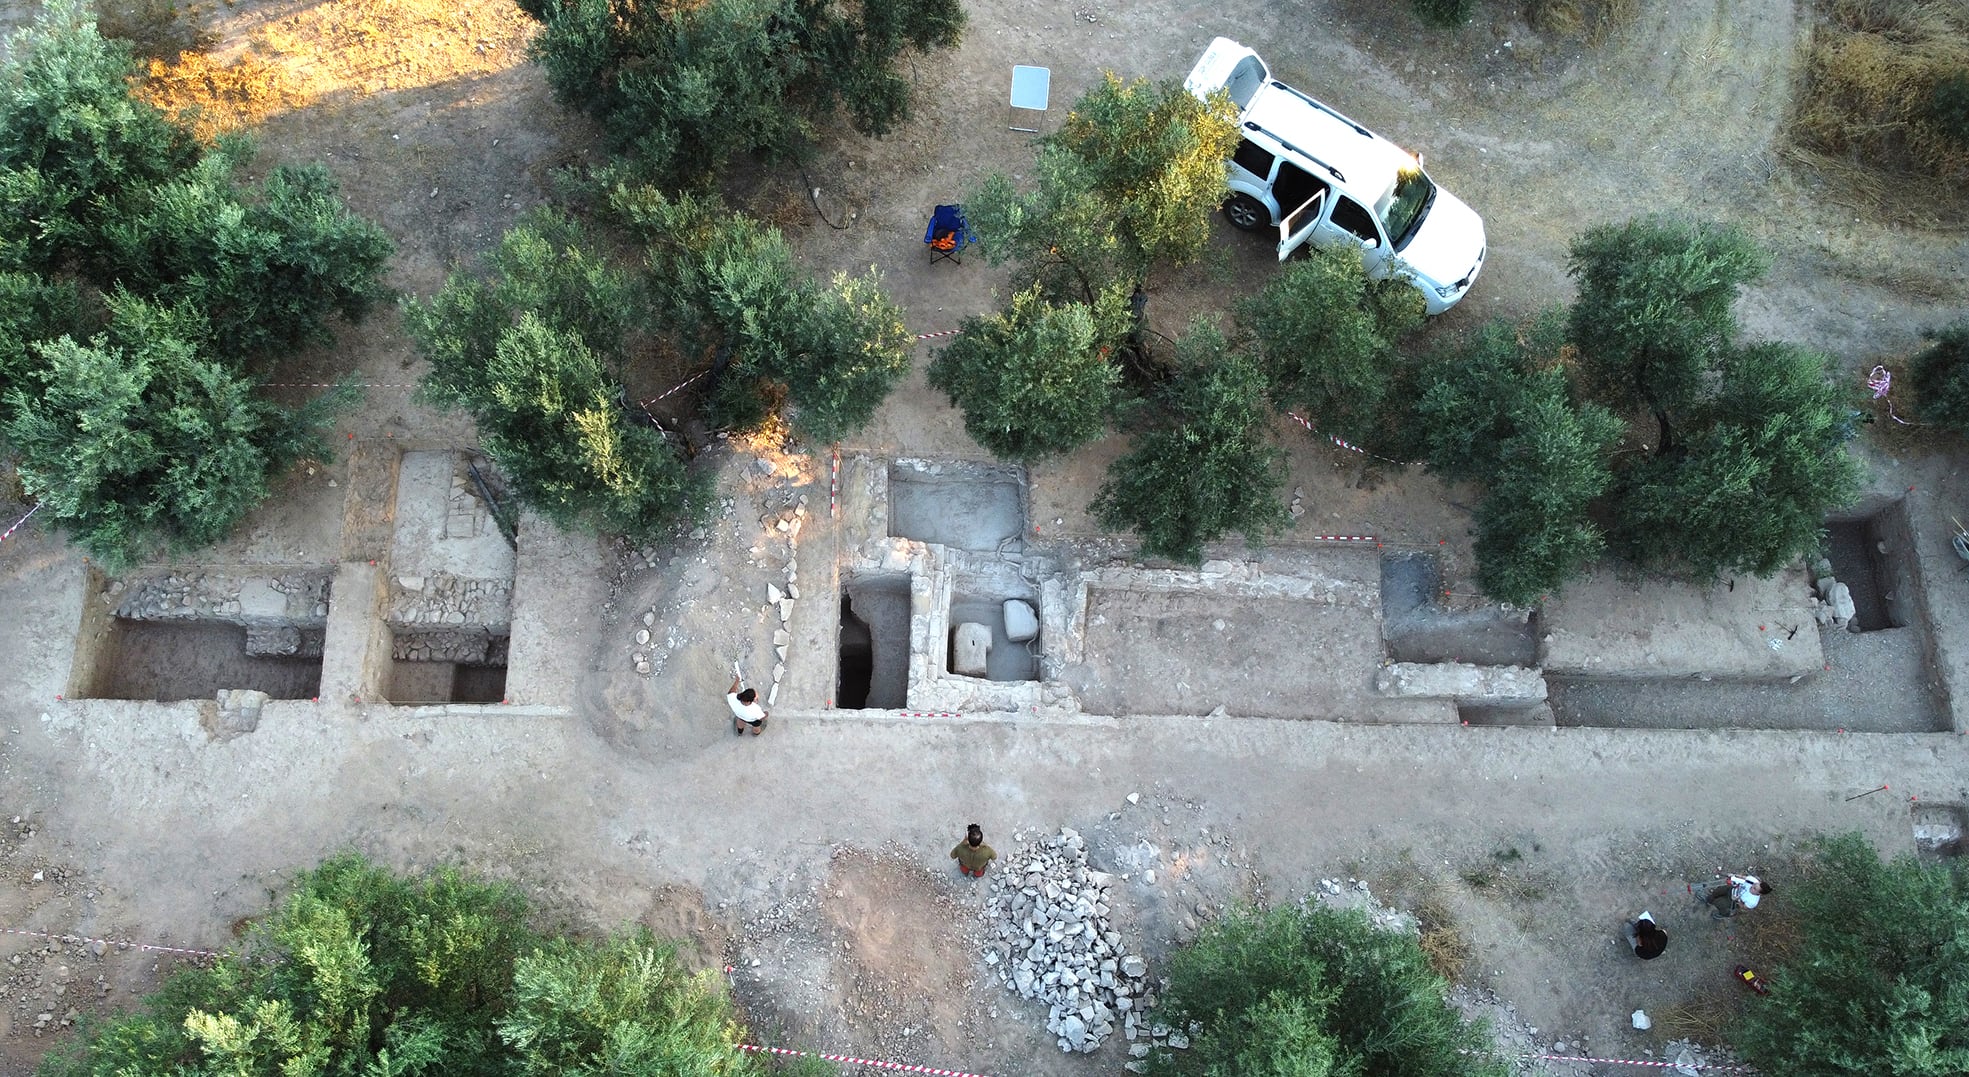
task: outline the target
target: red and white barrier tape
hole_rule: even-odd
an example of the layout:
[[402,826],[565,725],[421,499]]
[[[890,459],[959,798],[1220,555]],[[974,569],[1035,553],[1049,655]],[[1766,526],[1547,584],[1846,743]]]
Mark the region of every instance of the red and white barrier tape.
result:
[[648,405],[665,399],[681,390],[706,374],[710,372],[709,368],[692,375],[663,393],[641,402],[641,406],[646,409]]
[[[1875,365],[1865,380],[1865,385],[1872,393],[1872,399],[1879,400],[1887,397],[1892,385],[1892,373],[1883,365]],[[1887,400],[1887,407],[1891,419],[1903,425],[1912,425],[1898,416],[1895,412],[1891,400]]]
[[[1567,1056],[1552,1054],[1530,1054],[1513,1057],[1521,1059],[1563,1061],[1622,1065],[1669,1069],[1679,1068],[1682,1064],[1670,1061],[1638,1060],[1581,1056]],[[1692,1068],[1706,1072],[1722,1073],[1731,1072],[1754,1072],[1754,1068],[1744,1065],[1696,1063]]]
[[961,329],[952,329],[950,330],[937,331],[926,333],[921,333],[916,335],[916,339],[920,341],[948,337],[956,335],[962,331]]
[[1405,462],[1377,454],[1348,442],[1338,437],[1318,431],[1307,419],[1295,413],[1288,412],[1287,415],[1316,436],[1328,441],[1338,447],[1360,454],[1402,466],[1418,466],[1421,462]]
[[1379,544],[1380,540],[1374,536],[1340,535],[1311,535],[1298,537],[1305,540],[1344,542],[1362,542]]
[[748,1044],[738,1044],[738,1049],[750,1052],[759,1052],[782,1056],[803,1057],[814,1057],[835,1062],[856,1065],[871,1066],[900,1072],[929,1075],[933,1077],[987,1077],[987,1075],[934,1067],[899,1063],[820,1052],[807,1052],[789,1049]]
[[840,464],[840,454],[838,445],[833,447],[830,477],[830,519],[838,518],[838,505],[837,501],[838,485],[838,476]]
[[[417,388],[416,383],[348,383],[358,388],[413,389]],[[318,388],[335,388],[345,383],[263,383],[264,387],[295,387]]]
[[960,718],[964,716],[960,713],[950,712],[899,712],[899,716],[904,717],[925,717],[948,718]]
[[0,534],[0,543],[10,537],[35,514],[44,503],[37,503],[24,515],[11,526],[7,528],[5,532]]
[[108,947],[202,957],[218,957],[222,955],[218,952],[196,949],[171,947],[131,942],[119,942],[112,940],[66,934],[56,934],[31,930],[0,927],[0,933],[38,937],[59,942],[101,943]]

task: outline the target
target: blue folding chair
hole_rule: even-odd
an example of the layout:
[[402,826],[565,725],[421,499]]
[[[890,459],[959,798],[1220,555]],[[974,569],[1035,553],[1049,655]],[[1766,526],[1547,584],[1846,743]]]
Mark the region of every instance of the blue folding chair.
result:
[[923,242],[930,249],[932,265],[941,260],[948,260],[961,265],[961,259],[957,257],[963,248],[974,241],[960,207],[956,205],[937,205],[926,230]]

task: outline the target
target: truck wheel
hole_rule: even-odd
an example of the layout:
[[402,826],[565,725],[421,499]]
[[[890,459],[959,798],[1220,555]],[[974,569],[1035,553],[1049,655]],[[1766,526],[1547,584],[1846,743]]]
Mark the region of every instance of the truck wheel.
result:
[[1271,224],[1271,213],[1263,203],[1243,193],[1234,193],[1223,203],[1223,211],[1227,219],[1235,228],[1245,231],[1256,231]]

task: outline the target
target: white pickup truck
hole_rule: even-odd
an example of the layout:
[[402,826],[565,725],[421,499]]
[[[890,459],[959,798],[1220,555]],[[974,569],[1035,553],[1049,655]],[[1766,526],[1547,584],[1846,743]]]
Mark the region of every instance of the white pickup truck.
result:
[[1243,137],[1228,166],[1231,194],[1224,207],[1227,218],[1240,230],[1278,229],[1278,255],[1282,261],[1309,241],[1322,248],[1358,246],[1371,278],[1407,278],[1421,293],[1430,316],[1447,311],[1465,295],[1483,267],[1488,248],[1483,221],[1469,206],[1430,180],[1418,158],[1306,94],[1275,79],[1254,51],[1221,36],[1213,41],[1187,77],[1185,87],[1200,99],[1224,89],[1238,108]]

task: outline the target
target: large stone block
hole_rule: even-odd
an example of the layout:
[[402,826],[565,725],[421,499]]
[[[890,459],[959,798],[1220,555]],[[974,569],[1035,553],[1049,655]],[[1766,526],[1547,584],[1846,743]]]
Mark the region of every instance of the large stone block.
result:
[[1467,663],[1444,662],[1440,663],[1391,663],[1376,672],[1375,690],[1385,696],[1401,698],[1448,698],[1467,703],[1533,703],[1547,699],[1547,685],[1541,670],[1511,666],[1479,666]]
[[1036,638],[1039,631],[1039,621],[1031,605],[1026,601],[1019,599],[1007,599],[1004,604],[1004,618],[1007,637],[1014,642],[1027,642]]
[[965,676],[986,677],[988,659],[992,643],[991,631],[986,625],[968,622],[956,626],[952,654],[952,672]]

